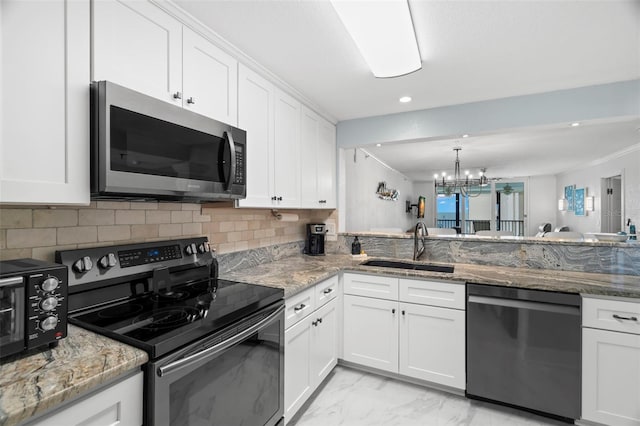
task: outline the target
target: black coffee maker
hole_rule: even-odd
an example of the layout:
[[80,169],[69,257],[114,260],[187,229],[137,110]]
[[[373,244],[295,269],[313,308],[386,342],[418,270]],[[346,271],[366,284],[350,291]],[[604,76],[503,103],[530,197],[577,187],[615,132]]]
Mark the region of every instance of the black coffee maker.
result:
[[304,253],[312,256],[321,255],[325,255],[325,235],[327,231],[325,224],[306,224],[306,239]]

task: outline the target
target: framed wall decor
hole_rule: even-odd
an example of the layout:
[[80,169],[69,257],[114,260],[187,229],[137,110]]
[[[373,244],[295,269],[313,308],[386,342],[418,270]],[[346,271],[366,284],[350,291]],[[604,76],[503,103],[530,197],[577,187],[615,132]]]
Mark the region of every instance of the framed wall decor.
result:
[[575,190],[574,195],[574,212],[576,216],[585,216],[585,198],[586,188],[580,188]]
[[575,185],[564,186],[564,197],[567,201],[567,211],[573,211],[574,209],[574,199]]

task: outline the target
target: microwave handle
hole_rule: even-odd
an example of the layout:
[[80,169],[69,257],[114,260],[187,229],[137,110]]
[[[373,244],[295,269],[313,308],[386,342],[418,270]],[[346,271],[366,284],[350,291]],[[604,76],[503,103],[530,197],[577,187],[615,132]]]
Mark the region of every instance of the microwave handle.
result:
[[229,174],[227,177],[225,185],[225,191],[231,191],[231,186],[235,177],[236,167],[236,163],[235,144],[231,133],[232,132],[228,131],[223,133],[226,141],[228,145],[228,149],[230,150],[230,162],[231,162],[229,170]]

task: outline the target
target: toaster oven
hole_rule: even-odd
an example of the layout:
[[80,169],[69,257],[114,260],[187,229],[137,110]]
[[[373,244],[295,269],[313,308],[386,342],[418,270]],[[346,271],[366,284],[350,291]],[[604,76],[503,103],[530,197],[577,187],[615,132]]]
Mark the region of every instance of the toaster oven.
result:
[[64,265],[53,264],[33,259],[18,259],[0,262],[0,358],[43,347],[57,345],[58,341],[67,336],[67,269]]

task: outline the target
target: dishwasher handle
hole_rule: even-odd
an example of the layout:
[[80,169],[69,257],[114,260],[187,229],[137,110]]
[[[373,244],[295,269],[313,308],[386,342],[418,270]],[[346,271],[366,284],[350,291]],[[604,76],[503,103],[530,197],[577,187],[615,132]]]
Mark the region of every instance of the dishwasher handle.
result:
[[580,308],[577,306],[531,301],[502,298],[487,296],[468,295],[468,303],[473,303],[477,304],[507,307],[512,308],[534,310],[571,315],[580,315]]

